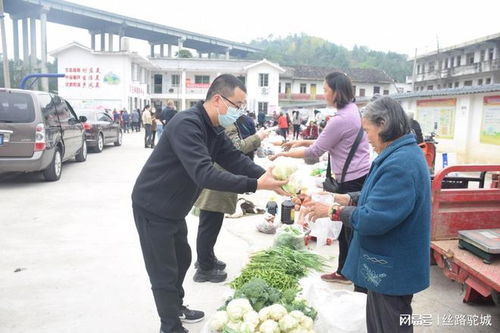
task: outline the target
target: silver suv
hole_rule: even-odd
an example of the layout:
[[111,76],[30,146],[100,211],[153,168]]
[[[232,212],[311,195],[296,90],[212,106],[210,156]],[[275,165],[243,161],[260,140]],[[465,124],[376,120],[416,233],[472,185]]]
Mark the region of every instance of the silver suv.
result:
[[15,89],[2,89],[0,91],[0,173],[9,172],[27,172],[42,171],[45,179],[49,181],[55,181],[60,178],[62,171],[62,162],[74,158],[79,162],[85,161],[87,156],[87,149],[84,129],[82,123],[86,121],[85,117],[78,118],[69,103],[58,96],[44,92]]

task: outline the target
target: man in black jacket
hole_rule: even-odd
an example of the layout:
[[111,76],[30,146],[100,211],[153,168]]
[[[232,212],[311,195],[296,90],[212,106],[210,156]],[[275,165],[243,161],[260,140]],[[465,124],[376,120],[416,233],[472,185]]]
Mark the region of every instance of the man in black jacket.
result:
[[[132,195],[134,217],[139,236],[146,267],[149,276],[158,313],[161,319],[161,332],[166,333],[188,332],[180,322],[197,322],[204,318],[203,312],[188,309],[183,304],[184,291],[182,285],[187,270],[191,262],[191,250],[187,240],[187,227],[185,218],[203,188],[240,193],[254,192],[258,189],[273,190],[280,194],[285,195],[281,188],[286,182],[274,180],[270,169],[266,171],[254,163],[246,156],[236,149],[224,133],[223,125],[228,122],[234,122],[245,110],[246,89],[243,83],[233,76],[225,74],[216,78],[209,88],[205,102],[199,102],[195,107],[179,113],[168,122],[165,135],[161,138],[142,170],[135,184]],[[222,166],[225,170],[214,167],[215,162]]]

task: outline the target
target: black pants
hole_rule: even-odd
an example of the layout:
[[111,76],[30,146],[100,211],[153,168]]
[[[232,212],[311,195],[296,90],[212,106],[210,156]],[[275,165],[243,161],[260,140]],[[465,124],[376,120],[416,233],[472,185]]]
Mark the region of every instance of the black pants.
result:
[[299,125],[293,125],[293,136],[295,140],[299,140],[298,139],[300,133],[300,130],[301,126]]
[[199,224],[197,238],[197,258],[199,266],[202,270],[210,270],[214,268],[215,260],[214,246],[215,246],[224,218],[224,213],[208,211],[200,209]]
[[285,141],[287,138],[288,128],[280,128],[280,134],[284,137]]
[[[413,327],[411,324],[411,317],[412,313],[411,302],[414,295],[394,296],[381,294],[368,290],[366,311],[367,329],[368,333],[409,333],[413,332]],[[409,315],[410,318],[409,323],[400,324],[400,315]]]
[[[339,242],[339,256],[337,273],[340,274],[345,263],[347,256],[350,243],[352,236],[352,230],[344,225],[343,225],[340,233],[338,238]],[[340,194],[344,194],[350,192],[360,191],[366,178],[366,175],[357,179],[345,182],[342,185]],[[367,291],[365,288],[354,285],[354,291],[366,293]]]
[[154,130],[153,132],[152,130],[151,142],[151,146],[153,147],[155,146],[156,130]]
[[187,271],[191,263],[191,250],[187,238],[187,226],[184,219],[180,220],[154,219],[145,216],[141,210],[134,207],[134,217],[139,236],[146,268],[152,286],[152,290],[156,305],[161,321],[161,327],[162,331],[167,332],[178,330],[182,327],[179,317],[179,310],[183,303],[184,291],[182,285]]

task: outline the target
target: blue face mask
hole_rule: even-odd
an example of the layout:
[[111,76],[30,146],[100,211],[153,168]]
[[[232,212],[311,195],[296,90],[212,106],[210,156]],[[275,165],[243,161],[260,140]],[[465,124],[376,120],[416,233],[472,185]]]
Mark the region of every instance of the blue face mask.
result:
[[218,120],[220,125],[226,128],[235,123],[238,118],[240,117],[240,113],[239,109],[232,107],[227,108],[227,113],[223,115],[219,113],[218,116]]

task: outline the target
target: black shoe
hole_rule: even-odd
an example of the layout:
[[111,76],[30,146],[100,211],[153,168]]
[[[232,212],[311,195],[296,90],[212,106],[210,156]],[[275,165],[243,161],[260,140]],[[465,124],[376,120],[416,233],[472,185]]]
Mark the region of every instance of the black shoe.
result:
[[[216,269],[220,270],[224,270],[226,267],[226,263],[216,258],[215,260],[214,267]],[[197,260],[194,265],[195,269],[198,269],[199,267],[199,263]]]
[[197,270],[193,278],[194,282],[205,282],[209,281],[210,282],[217,283],[225,281],[227,278],[227,274],[225,271],[217,269],[207,270],[197,269]]
[[186,306],[182,306],[180,311],[179,314],[179,318],[181,322],[188,323],[194,323],[202,321],[205,317],[204,312],[201,311],[188,309]]

